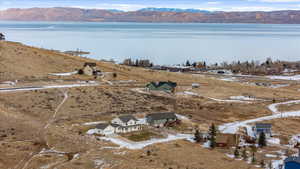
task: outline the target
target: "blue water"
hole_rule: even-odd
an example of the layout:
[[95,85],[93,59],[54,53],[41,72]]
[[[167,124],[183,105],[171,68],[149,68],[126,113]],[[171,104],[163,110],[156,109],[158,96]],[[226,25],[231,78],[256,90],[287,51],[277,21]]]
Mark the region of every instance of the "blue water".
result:
[[163,24],[151,23],[112,23],[58,22],[0,22],[0,31],[6,35],[7,40],[20,42],[34,46],[65,51],[66,50],[75,50],[78,48],[82,50],[91,52],[90,57],[97,59],[113,59],[119,62],[126,58],[137,58],[150,59],[156,63],[165,64],[172,64],[183,63],[187,60],[196,61],[205,61],[209,63],[219,62],[223,62],[254,60],[262,61],[269,57],[276,59],[293,61],[300,60],[300,25],[283,25],[261,24],[178,24],[165,23]]

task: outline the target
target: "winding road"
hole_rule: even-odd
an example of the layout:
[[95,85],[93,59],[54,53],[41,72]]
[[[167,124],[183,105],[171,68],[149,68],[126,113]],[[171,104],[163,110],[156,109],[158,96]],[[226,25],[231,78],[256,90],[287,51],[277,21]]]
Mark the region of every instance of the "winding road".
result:
[[291,117],[300,117],[300,110],[294,111],[290,111],[282,112],[278,110],[277,106],[282,105],[294,103],[300,103],[300,100],[293,100],[295,101],[290,101],[279,103],[272,104],[267,107],[273,112],[273,115],[261,117],[259,118],[242,121],[239,121],[231,123],[227,123],[220,126],[219,125],[219,130],[223,133],[228,133],[232,134],[236,133],[239,129],[241,127],[246,127],[247,129],[248,135],[250,132],[250,136],[251,134],[250,128],[252,128],[247,124],[257,122],[269,120],[276,119]]

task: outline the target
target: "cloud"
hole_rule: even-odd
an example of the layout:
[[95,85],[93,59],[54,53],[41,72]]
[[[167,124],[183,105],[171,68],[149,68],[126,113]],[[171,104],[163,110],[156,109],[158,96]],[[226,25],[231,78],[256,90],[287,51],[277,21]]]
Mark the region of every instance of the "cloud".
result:
[[218,1],[209,1],[211,2],[207,2],[206,4],[211,5],[217,5],[222,3]]

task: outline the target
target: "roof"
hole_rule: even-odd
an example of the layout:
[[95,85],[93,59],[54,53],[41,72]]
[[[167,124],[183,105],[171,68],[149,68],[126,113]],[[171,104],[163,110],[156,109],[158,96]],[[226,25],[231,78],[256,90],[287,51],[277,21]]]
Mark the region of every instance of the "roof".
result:
[[96,67],[96,63],[88,62],[87,61],[84,65],[85,68],[85,66]]
[[109,126],[111,124],[105,123],[99,123],[101,124],[97,124],[96,127],[98,129],[102,129],[103,130]]
[[272,124],[268,123],[257,123],[256,122],[255,127],[261,129],[261,128],[265,129],[266,128],[270,128],[268,129],[272,128]]
[[300,157],[289,157],[284,160],[285,163],[290,162],[295,162],[300,164]]
[[115,128],[120,127],[120,125],[116,124],[110,124],[111,126]]
[[168,85],[174,88],[177,86],[177,83],[169,81],[168,82],[162,81],[158,82],[152,82],[147,85],[150,85],[151,84],[157,88],[164,85]]
[[149,114],[145,117],[150,118],[152,119],[150,120],[154,120],[167,119],[175,119],[178,117],[174,114],[176,113],[170,112],[167,112],[163,113],[155,113]]
[[123,122],[126,123],[131,120],[139,121],[133,116],[131,115],[125,115],[117,117]]

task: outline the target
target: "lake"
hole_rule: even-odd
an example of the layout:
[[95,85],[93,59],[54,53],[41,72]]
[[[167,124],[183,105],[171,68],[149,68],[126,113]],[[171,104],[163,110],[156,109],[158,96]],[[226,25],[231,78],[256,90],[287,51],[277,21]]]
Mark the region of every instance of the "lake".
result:
[[174,23],[97,23],[75,22],[10,22],[4,21],[0,23],[0,32],[4,33],[8,41],[17,41],[29,45],[44,48],[62,50],[62,51],[79,49],[91,52],[89,57],[97,59],[113,59],[119,62],[127,58],[132,58],[149,59],[158,64],[174,64],[183,63],[187,60],[194,61],[204,61],[211,63],[227,61],[228,62],[240,60],[240,61],[253,60],[264,61],[268,56],[274,59],[293,61],[300,60],[300,25],[249,24],[208,24],[188,23],[190,24]]

